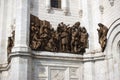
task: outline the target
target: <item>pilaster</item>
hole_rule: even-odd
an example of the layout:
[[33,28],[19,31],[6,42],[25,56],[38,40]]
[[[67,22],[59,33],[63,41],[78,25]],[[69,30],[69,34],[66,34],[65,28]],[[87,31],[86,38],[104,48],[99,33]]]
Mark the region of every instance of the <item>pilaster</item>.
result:
[[31,66],[32,62],[30,61],[32,61],[30,56],[31,52],[30,54],[29,43],[29,32],[30,16],[30,0],[16,0],[16,20],[15,35],[14,47],[13,47],[11,55],[10,53],[11,63],[11,67],[10,74],[11,72],[10,79],[11,80],[32,80],[32,75],[31,77],[32,72],[31,71]]
[[[7,9],[8,11],[7,5],[8,1],[6,0],[1,0],[1,5],[0,3],[1,8],[0,6],[1,13],[0,11],[0,64],[2,64],[5,66],[6,65],[7,61],[7,34],[6,36],[7,30],[7,24],[6,26],[7,18]],[[5,64],[5,65],[4,65],[4,64]]]
[[[94,80],[95,73],[94,66],[94,60],[87,60],[89,61],[85,61],[83,65],[84,65],[84,69],[83,73],[84,75],[84,79],[82,80]],[[84,57],[92,57],[93,54],[85,54]]]
[[13,53],[16,52],[28,52],[29,50],[29,31],[30,17],[30,9],[29,9],[30,7],[29,3],[30,5],[30,0],[17,0],[16,3],[16,22],[15,35],[15,39],[14,46],[12,51]]
[[[2,32],[3,26],[2,28],[3,18],[4,6],[4,0],[1,0],[0,3],[1,3],[0,6],[1,13],[0,16],[0,49],[3,49],[2,48],[2,43],[1,45],[2,41],[2,36],[1,38],[2,34]],[[0,64],[2,60],[2,57],[1,59],[2,56],[2,52],[3,54],[2,50],[0,50]]]
[[46,9],[49,14],[51,8],[51,4],[50,0],[46,0]]
[[81,19],[83,15],[82,4],[82,0],[79,0],[79,10],[78,14],[79,12],[79,16]]
[[68,0],[62,0],[62,8],[64,12],[64,15],[67,15],[68,13],[68,2],[69,4]]

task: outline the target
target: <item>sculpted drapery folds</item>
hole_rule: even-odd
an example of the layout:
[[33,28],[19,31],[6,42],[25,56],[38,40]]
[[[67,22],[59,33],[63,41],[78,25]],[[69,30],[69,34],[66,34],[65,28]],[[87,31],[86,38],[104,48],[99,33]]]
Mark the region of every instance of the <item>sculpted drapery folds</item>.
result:
[[108,28],[104,25],[101,23],[98,24],[99,28],[98,30],[97,28],[99,40],[100,46],[101,44],[102,52],[103,52],[106,46],[107,42],[107,36]]
[[76,22],[71,28],[70,26],[65,24],[62,22],[57,26],[57,30],[54,30],[51,25],[50,22],[44,20],[44,21],[39,19],[39,18],[33,15],[31,15],[30,26],[30,46],[32,50],[44,51],[61,52],[78,53],[83,54],[85,52],[85,48],[87,48],[88,40],[88,34],[86,29],[84,28],[86,27],[80,27],[80,22]]

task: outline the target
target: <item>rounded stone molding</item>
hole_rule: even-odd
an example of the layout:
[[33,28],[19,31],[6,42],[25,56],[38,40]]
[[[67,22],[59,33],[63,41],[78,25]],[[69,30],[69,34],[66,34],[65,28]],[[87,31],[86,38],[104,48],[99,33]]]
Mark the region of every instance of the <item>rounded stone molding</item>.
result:
[[[108,71],[108,76],[109,80],[115,80],[113,79],[118,80],[119,80],[119,76],[118,78],[119,72],[119,68],[118,68],[120,57],[119,51],[120,45],[119,47],[120,43],[120,18],[119,18],[113,22],[110,27],[107,35],[107,39],[108,39],[106,48],[105,53],[106,51],[106,57],[110,59],[107,60],[108,68],[107,67]],[[108,57],[111,56],[110,58]]]
[[117,19],[110,25],[109,30],[107,36],[108,39],[111,35],[111,34],[115,28],[116,28],[119,23],[120,25],[120,18]]
[[[113,22],[110,27],[107,35],[107,39],[108,39],[106,48],[107,54],[108,55],[114,54],[111,52],[115,50],[112,49],[115,48],[117,49],[117,45],[120,39],[119,37],[120,35],[120,18],[119,18]],[[114,48],[115,43],[116,45]]]

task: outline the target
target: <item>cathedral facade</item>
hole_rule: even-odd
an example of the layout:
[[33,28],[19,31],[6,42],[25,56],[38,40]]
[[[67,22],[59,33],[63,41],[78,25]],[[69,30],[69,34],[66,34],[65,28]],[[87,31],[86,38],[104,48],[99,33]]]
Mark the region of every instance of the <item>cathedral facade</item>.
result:
[[0,17],[0,80],[120,80],[120,4],[120,0],[0,0],[0,12],[1,10]]

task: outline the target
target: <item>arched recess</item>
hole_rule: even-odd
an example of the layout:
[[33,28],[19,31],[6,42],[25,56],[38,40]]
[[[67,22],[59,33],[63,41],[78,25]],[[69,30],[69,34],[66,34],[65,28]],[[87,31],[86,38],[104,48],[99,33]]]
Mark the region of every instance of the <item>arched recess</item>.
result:
[[120,47],[119,44],[120,46],[120,18],[116,19],[118,20],[115,20],[109,29],[107,36],[108,41],[107,42],[106,51],[105,49],[106,55],[108,58],[108,62],[107,60],[108,64],[108,80],[120,80],[120,49],[119,51]]

